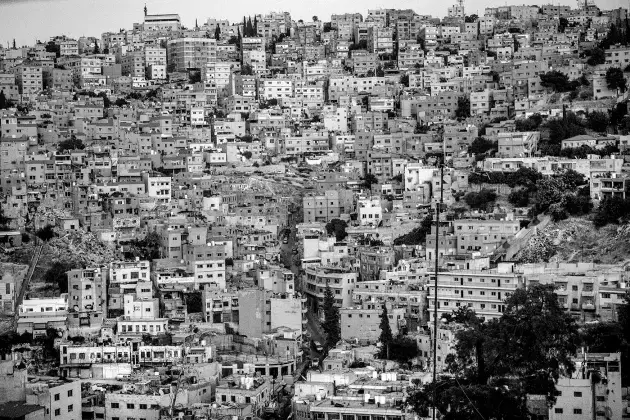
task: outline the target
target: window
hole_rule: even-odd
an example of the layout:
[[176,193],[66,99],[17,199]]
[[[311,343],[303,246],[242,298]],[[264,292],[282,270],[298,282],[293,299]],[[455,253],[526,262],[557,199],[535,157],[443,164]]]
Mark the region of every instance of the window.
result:
[[60,410],[58,407],[56,410],[55,408],[54,414],[55,416],[59,416],[60,414]]
[[112,402],[111,404],[111,408],[117,408],[115,409],[119,408],[119,403]]
[[582,414],[582,409],[578,408],[574,408],[573,411],[574,414]]
[[68,405],[68,412],[72,412],[73,410],[73,405],[71,404],[72,405]]
[[67,397],[72,397],[73,395],[73,390],[68,390],[67,395],[69,396]]
[[147,404],[140,404],[139,407],[141,409],[146,410],[147,408]]
[[574,391],[574,397],[582,397],[582,392],[580,392],[576,391],[575,393]]
[[555,408],[554,412],[557,414],[561,414],[563,413],[563,409],[561,408]]
[[127,403],[127,409],[134,409],[135,407],[136,406],[132,403]]
[[54,397],[54,401],[59,401],[60,399],[60,394],[55,394]]

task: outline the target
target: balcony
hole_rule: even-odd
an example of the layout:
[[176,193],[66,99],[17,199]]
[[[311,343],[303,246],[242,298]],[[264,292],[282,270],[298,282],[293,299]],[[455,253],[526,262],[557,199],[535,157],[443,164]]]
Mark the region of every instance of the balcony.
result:
[[584,303],[580,306],[582,306],[582,310],[589,311],[594,311],[595,309],[595,307],[593,303]]

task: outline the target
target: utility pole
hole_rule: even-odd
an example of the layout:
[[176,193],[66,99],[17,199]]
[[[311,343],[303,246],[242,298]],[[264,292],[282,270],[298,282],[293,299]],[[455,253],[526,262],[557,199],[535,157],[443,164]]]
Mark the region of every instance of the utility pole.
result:
[[434,290],[434,323],[433,346],[433,395],[432,399],[433,407],[433,412],[432,416],[433,420],[436,420],[436,413],[437,409],[436,404],[437,394],[436,390],[437,380],[437,339],[438,317],[438,300],[437,296],[438,284],[439,248],[439,229],[440,213],[443,202],[443,187],[444,165],[444,153],[441,161],[438,161],[438,165],[440,170],[440,201],[436,204],[435,221],[436,219],[435,248],[435,267]]

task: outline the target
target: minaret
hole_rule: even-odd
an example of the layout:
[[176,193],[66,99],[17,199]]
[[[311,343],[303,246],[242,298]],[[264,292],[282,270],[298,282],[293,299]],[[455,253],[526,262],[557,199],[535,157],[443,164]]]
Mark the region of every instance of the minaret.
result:
[[147,7],[145,2],[144,11],[144,16],[147,16]]

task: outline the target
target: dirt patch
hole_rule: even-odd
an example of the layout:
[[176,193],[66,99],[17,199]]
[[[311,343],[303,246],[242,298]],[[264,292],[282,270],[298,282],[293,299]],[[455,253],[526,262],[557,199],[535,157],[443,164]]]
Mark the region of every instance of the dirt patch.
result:
[[610,225],[597,230],[587,217],[576,217],[558,222],[551,223],[531,239],[523,250],[517,255],[516,259],[521,262],[539,262],[548,261],[577,262],[581,261],[605,264],[614,264],[623,262],[630,259],[630,225]]

